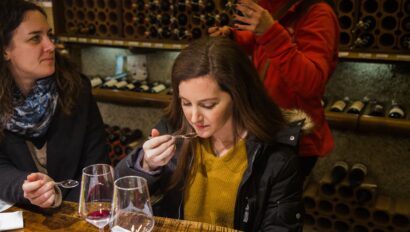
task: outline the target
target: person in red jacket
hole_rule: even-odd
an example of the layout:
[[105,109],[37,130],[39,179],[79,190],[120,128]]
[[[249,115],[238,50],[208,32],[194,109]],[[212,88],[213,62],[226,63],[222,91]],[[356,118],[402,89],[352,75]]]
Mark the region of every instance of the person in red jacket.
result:
[[311,115],[315,124],[315,130],[311,134],[304,136],[301,142],[299,151],[301,162],[301,168],[304,175],[308,177],[316,162],[318,157],[323,157],[333,149],[334,145],[332,134],[325,119],[324,110],[321,104],[327,82],[335,69],[338,56],[339,29],[337,17],[332,6],[334,2],[323,0],[301,0],[291,5],[292,0],[262,0],[255,2],[251,0],[239,0],[236,8],[239,12],[235,16],[236,23],[231,27],[213,27],[208,30],[210,36],[230,36],[250,54],[268,93],[280,107],[289,109],[294,108],[301,109]]

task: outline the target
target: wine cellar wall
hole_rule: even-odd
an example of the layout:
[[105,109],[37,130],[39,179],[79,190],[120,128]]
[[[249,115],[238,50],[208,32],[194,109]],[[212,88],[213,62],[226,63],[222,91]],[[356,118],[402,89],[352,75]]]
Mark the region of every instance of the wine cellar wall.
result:
[[[53,4],[57,35],[65,36],[86,37],[105,39],[120,39],[133,41],[167,43],[185,43],[189,41],[206,35],[208,27],[217,26],[232,25],[236,0],[123,0],[119,1],[113,0],[64,0],[60,1],[54,0]],[[336,0],[336,9],[338,16],[341,30],[340,37],[340,51],[363,51],[389,53],[408,53],[410,49],[410,0]]]
[[360,1],[354,0],[337,0],[337,9],[341,31],[340,38],[340,50],[372,51],[386,53],[405,53],[410,51],[410,0],[364,0]]
[[53,1],[54,11],[54,15],[58,19],[56,23],[56,31],[57,35],[88,37],[122,39],[156,42],[184,42],[206,35],[208,27],[217,25],[222,26],[230,24],[233,12],[233,2],[224,0],[209,1],[195,0],[188,1],[182,0],[123,0],[119,1],[113,0],[64,0],[62,1]]

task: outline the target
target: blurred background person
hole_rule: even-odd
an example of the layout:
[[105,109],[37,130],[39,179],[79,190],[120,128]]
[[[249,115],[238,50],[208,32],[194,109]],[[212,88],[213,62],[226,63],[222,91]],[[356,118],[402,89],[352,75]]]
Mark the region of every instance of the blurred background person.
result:
[[83,167],[95,163],[108,162],[104,127],[98,108],[91,94],[89,81],[79,73],[69,61],[59,55],[55,50],[55,46],[52,40],[52,32],[47,22],[45,13],[42,8],[30,2],[22,0],[5,0],[0,2],[0,38],[2,58],[0,62],[0,117],[1,121],[0,140],[0,199],[8,202],[26,205],[33,205],[43,208],[58,207],[61,203],[62,199],[76,201],[79,195],[79,187],[60,191],[53,182],[68,179],[80,180]]
[[327,155],[334,147],[333,138],[329,127],[325,119],[324,110],[321,103],[324,95],[326,85],[336,66],[338,55],[339,31],[338,20],[333,8],[334,6],[333,0],[305,0],[301,1],[289,0],[262,0],[258,1],[246,0],[239,0],[236,6],[237,13],[235,17],[236,22],[232,28],[226,26],[221,28],[213,27],[208,30],[211,36],[228,36],[232,38],[246,50],[252,57],[253,62],[268,93],[279,106],[286,109],[301,109],[312,117],[315,127],[314,132],[302,138],[299,152],[302,173],[306,178],[310,173],[318,158]]

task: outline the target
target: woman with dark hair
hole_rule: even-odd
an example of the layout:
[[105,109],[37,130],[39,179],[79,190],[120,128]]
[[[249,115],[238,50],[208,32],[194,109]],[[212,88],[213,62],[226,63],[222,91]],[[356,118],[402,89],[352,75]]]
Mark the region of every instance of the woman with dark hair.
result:
[[96,104],[91,95],[89,81],[80,74],[68,60],[57,53],[52,39],[51,30],[47,22],[44,10],[40,7],[28,1],[20,0],[2,0],[0,4],[0,48],[2,56],[0,63],[0,169],[1,176],[0,181],[0,200],[21,204],[34,205],[43,208],[57,207],[61,204],[61,200],[77,200],[79,195],[79,187],[69,190],[61,190],[55,187],[54,181],[69,179],[79,180],[83,167],[94,163],[107,162],[107,148],[105,144],[105,134],[101,116]]
[[[153,207],[155,215],[210,223],[247,231],[299,231],[302,227],[303,206],[301,202],[302,190],[302,179],[299,171],[296,153],[301,129],[305,115],[282,112],[265,92],[257,73],[247,56],[232,40],[221,38],[207,38],[193,42],[179,54],[173,66],[172,77],[173,97],[165,116],[151,132],[152,137],[143,144],[142,148],[136,150],[116,166],[117,176],[138,175],[147,178],[154,203]],[[184,139],[174,136],[188,133],[196,133],[194,138]],[[296,121],[290,126],[287,121]]]

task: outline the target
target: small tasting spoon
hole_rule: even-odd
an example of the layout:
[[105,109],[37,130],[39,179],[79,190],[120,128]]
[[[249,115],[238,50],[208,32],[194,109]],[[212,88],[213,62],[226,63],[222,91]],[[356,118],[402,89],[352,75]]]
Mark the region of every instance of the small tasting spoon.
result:
[[56,182],[54,182],[55,184],[56,185],[63,188],[73,188],[75,187],[80,183],[76,180],[68,179],[67,180]]

